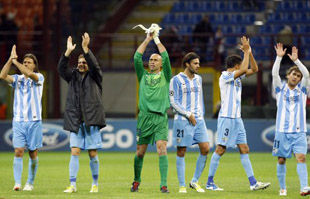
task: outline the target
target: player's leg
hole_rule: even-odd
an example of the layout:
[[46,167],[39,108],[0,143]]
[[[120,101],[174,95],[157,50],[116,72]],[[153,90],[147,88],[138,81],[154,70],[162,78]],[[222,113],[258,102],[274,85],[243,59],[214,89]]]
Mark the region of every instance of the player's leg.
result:
[[196,167],[193,178],[192,179],[190,183],[190,187],[194,189],[198,192],[205,192],[205,190],[199,185],[198,181],[205,167],[207,156],[207,155],[209,151],[209,143],[207,142],[200,142],[202,143],[198,143],[200,149],[200,153],[197,159],[196,163]]
[[286,184],[286,158],[282,157],[278,157],[277,170],[277,177],[279,182],[280,188],[279,194],[282,196],[286,196],[287,195]]
[[287,137],[285,133],[281,133],[277,132],[276,131],[273,146],[272,155],[278,157],[277,168],[277,177],[279,182],[280,188],[279,195],[284,196],[288,195],[287,194],[286,185],[286,159],[291,157],[292,151],[292,144],[289,138],[290,137]]
[[179,182],[180,189],[179,190],[180,193],[184,193],[188,192],[186,191],[185,174],[185,159],[186,147],[179,147],[178,145],[177,150],[176,165],[178,178]]
[[70,140],[71,156],[69,164],[69,174],[70,186],[66,188],[67,189],[63,191],[66,193],[73,193],[77,191],[76,184],[77,176],[79,168],[79,158],[81,150],[85,148],[85,137],[83,125],[81,123],[78,133],[72,132],[70,134]]
[[23,160],[24,148],[26,145],[26,134],[25,130],[23,126],[23,122],[14,122],[13,120],[13,145],[15,154],[14,157],[13,165],[13,169],[15,184],[13,190],[17,191],[21,190],[21,179],[23,168]]
[[27,144],[29,151],[29,158],[28,177],[27,182],[25,185],[23,190],[28,191],[32,191],[34,187],[33,188],[34,181],[38,167],[38,148],[41,148],[43,144],[42,143],[43,138],[42,131],[42,122],[40,121],[37,121],[33,122],[28,122],[28,133]]
[[187,120],[174,120],[173,127],[173,131],[172,135],[173,145],[177,147],[176,165],[178,178],[179,182],[179,193],[187,193],[185,179],[185,155],[187,147],[192,145],[193,141],[193,133],[194,135],[193,126],[192,127]]
[[168,165],[167,149],[168,133],[168,118],[167,114],[163,116],[160,116],[156,114],[154,114],[152,120],[154,123],[154,140],[156,143],[157,152],[159,156],[159,166],[160,174],[161,178],[160,189],[162,193],[169,193],[168,189],[167,188]]
[[148,144],[137,144],[136,155],[135,153],[134,162],[134,182],[132,183],[131,192],[137,192],[141,181],[141,171],[142,173],[143,162],[144,156],[147,150]]
[[64,192],[73,193],[71,192],[76,192],[76,181],[79,168],[79,164],[80,148],[76,147],[72,147],[71,150],[71,156],[69,164],[69,172],[70,186],[68,191],[68,187]]
[[209,169],[208,177],[208,181],[206,185],[206,189],[209,190],[216,190],[221,191],[224,190],[220,188],[215,185],[214,180],[214,176],[218,167],[220,158],[224,154],[226,150],[226,146],[227,146],[234,141],[232,135],[233,124],[233,120],[229,118],[220,118],[222,117],[218,118],[217,127],[218,137],[217,135],[217,140],[218,146],[217,144],[216,149],[211,158]]
[[84,130],[85,134],[85,149],[87,149],[90,160],[90,167],[92,175],[92,179],[93,179],[91,188],[90,193],[94,193],[98,192],[98,188],[99,170],[99,160],[97,150],[102,148],[102,140],[99,126],[87,126],[83,123]]
[[192,186],[196,187],[198,188],[194,188],[199,192],[204,192],[204,190],[199,186],[198,181],[205,167],[206,162],[207,158],[207,155],[209,151],[209,145],[207,133],[207,129],[204,120],[197,120],[197,123],[194,129],[194,135],[193,139],[195,143],[198,143],[200,151],[196,164],[196,167],[194,175],[191,181]]
[[97,149],[89,149],[88,152],[90,160],[90,167],[92,175],[92,179],[93,179],[92,183],[92,187],[90,191],[91,192],[98,192],[98,185],[99,169],[99,161],[97,153]]
[[293,152],[295,155],[297,162],[297,172],[299,177],[300,183],[300,195],[305,196],[310,194],[310,187],[308,187],[308,175],[306,161],[307,146],[307,142],[306,133],[298,133],[294,135],[291,136],[294,138],[293,145]]
[[255,179],[253,170],[250,159],[249,158],[249,148],[247,144],[238,144],[238,146],[240,154],[240,159],[247,176],[251,186],[255,185],[257,182],[257,180]]
[[136,153],[134,159],[134,182],[132,183],[131,192],[137,192],[141,181],[141,173],[143,165],[143,161],[146,150],[147,150],[148,144],[152,143],[153,135],[153,127],[151,114],[145,113],[141,111],[140,110],[137,120],[137,133],[136,131],[137,146]]
[[21,190],[21,179],[23,168],[23,160],[24,148],[16,148],[14,149],[15,153],[13,164],[13,169],[15,184],[13,190],[17,191]]
[[218,145],[217,144],[216,149],[211,158],[208,175],[208,180],[206,185],[206,189],[211,190],[220,191],[224,190],[223,189],[216,186],[214,182],[214,177],[218,167],[220,158],[224,154],[226,150],[226,146]]
[[168,189],[167,188],[167,184],[168,166],[167,148],[167,141],[165,140],[157,140],[156,143],[157,152],[159,156],[159,167],[161,179],[160,188],[162,193],[169,193]]
[[250,185],[250,189],[253,190],[265,189],[266,188],[271,184],[269,183],[265,183],[259,182],[255,179],[253,170],[250,159],[249,158],[249,147],[247,143],[246,133],[243,122],[241,118],[237,118],[236,120],[235,118],[234,131],[235,131],[237,136],[236,139],[236,143],[239,149],[241,162],[248,178]]

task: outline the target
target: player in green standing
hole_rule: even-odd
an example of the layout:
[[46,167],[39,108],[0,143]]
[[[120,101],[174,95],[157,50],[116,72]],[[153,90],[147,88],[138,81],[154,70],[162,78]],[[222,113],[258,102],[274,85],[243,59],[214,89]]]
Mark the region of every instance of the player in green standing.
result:
[[[158,38],[158,34],[159,30],[156,30],[151,33],[147,33],[146,37],[135,53],[134,58],[134,64],[139,84],[139,112],[137,122],[137,150],[134,159],[134,182],[132,183],[131,192],[137,192],[141,181],[141,174],[143,163],[143,158],[149,144],[156,144],[157,151],[159,156],[159,167],[161,180],[160,187],[160,191],[163,193],[169,193],[167,186],[168,163],[167,152],[168,128],[168,119],[166,111],[170,107],[169,98],[169,85],[172,74],[171,73],[171,67],[168,54],[165,48]],[[149,59],[148,65],[149,71],[144,69],[142,58],[144,51],[151,40],[154,40],[155,44],[156,44],[160,54],[152,54]]]

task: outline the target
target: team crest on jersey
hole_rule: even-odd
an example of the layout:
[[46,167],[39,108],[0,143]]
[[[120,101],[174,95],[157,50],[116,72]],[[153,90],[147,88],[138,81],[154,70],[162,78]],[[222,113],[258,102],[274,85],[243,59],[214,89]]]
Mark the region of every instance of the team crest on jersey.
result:
[[174,95],[174,91],[171,90],[169,93],[170,96],[173,96]]
[[178,143],[182,142],[181,141],[181,138],[177,138],[176,141]]
[[137,134],[136,139],[136,141],[139,142],[139,136]]
[[157,74],[159,75],[146,75],[145,77],[145,81],[146,85],[151,86],[153,86],[151,87],[155,86],[160,83],[161,79],[161,75]]
[[239,81],[235,81],[235,86],[237,87],[241,87],[241,82]]

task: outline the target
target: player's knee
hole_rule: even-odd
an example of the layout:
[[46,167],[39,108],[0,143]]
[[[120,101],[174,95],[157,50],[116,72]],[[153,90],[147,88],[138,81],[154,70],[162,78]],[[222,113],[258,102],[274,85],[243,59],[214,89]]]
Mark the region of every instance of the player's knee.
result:
[[215,151],[218,155],[222,156],[225,152],[226,151],[226,147],[218,145]]
[[162,147],[158,147],[157,150],[157,151],[160,156],[163,155],[167,155],[167,150],[165,146],[160,146]]
[[278,163],[281,165],[285,164],[286,160],[285,158],[278,158]]
[[24,151],[24,149],[22,148],[15,148],[15,157],[23,157]]
[[79,150],[76,148],[72,148],[71,151],[71,155],[78,156],[80,155],[80,150]]
[[136,153],[137,157],[142,158],[144,157],[145,153],[145,151],[137,151]]
[[177,156],[180,157],[184,157],[186,152],[186,147],[177,147]]
[[297,156],[296,158],[298,163],[305,163],[306,161],[306,157],[304,156]]

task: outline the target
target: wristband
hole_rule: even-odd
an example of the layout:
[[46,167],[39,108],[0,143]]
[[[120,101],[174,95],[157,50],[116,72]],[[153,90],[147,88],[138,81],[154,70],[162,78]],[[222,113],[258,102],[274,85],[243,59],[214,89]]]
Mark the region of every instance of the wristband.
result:
[[153,38],[153,39],[156,45],[159,45],[157,44],[161,43],[158,37],[157,37]]

